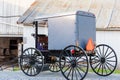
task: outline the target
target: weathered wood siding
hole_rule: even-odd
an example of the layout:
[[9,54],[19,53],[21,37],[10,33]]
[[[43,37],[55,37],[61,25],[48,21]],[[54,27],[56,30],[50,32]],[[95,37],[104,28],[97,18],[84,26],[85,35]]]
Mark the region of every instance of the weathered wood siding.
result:
[[16,24],[18,23],[16,23],[20,16],[22,16],[22,15],[28,8],[34,0],[0,0],[0,36],[5,35],[6,37],[6,35],[10,36],[14,34],[17,35],[22,35],[23,33],[23,26],[19,25]]

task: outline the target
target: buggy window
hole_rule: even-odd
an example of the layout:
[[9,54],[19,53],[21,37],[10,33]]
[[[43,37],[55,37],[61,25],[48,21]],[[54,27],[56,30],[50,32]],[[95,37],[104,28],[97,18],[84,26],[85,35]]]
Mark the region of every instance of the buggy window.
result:
[[40,45],[40,47],[41,45],[43,50],[48,50],[48,36],[44,35],[38,35],[38,42]]

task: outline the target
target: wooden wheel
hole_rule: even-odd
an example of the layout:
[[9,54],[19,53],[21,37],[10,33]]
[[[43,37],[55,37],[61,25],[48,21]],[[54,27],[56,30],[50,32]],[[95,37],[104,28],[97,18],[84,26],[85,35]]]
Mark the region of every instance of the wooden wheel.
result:
[[68,80],[83,80],[88,72],[88,66],[89,68],[88,63],[88,59],[86,54],[82,48],[72,45],[68,46],[62,51],[62,52],[60,56],[59,65],[60,63],[60,69],[64,77]]
[[24,50],[20,57],[20,65],[21,69],[26,75],[30,76],[34,76],[38,74],[39,74],[42,69],[44,64],[44,60],[42,55],[40,51],[34,48],[28,48]]
[[117,65],[117,57],[115,52],[110,46],[103,44],[99,44],[101,45],[96,46],[95,52],[96,54],[95,55],[90,57],[90,63],[91,67],[96,74],[103,76],[107,76],[113,73]]
[[59,65],[59,61],[58,57],[54,56],[49,57],[51,58],[51,64],[49,66],[49,70],[52,72],[59,72],[60,70]]
[[49,70],[52,72],[59,72],[60,70],[59,66],[59,62],[56,62],[49,65]]

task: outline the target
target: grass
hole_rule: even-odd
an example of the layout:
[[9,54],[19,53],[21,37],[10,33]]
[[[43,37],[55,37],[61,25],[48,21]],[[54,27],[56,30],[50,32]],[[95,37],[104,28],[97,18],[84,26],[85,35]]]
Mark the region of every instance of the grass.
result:
[[17,71],[22,70],[18,67],[14,67],[13,70],[13,71]]
[[120,74],[120,69],[119,71],[118,69],[114,71],[114,74]]
[[[113,73],[114,74],[120,74],[120,70],[116,69]],[[93,72],[93,73],[95,72],[91,69],[89,69],[89,72]],[[99,71],[102,72],[102,70]]]

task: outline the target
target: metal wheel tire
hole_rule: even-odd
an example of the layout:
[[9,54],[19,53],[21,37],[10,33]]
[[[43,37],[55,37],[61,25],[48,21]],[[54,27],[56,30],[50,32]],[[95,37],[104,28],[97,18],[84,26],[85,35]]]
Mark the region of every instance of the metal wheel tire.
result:
[[28,48],[24,50],[20,57],[20,65],[21,69],[23,72],[24,73],[29,76],[34,76],[38,74],[39,74],[42,69],[44,64],[44,60],[41,52],[38,50],[34,48]]
[[59,72],[60,70],[59,66],[59,62],[56,62],[49,65],[49,70],[52,72]]
[[89,68],[88,63],[88,59],[86,54],[82,48],[72,45],[71,45],[69,46],[68,46],[64,49],[60,55],[59,61],[60,67],[60,69],[64,77],[68,80],[83,80],[84,79],[88,72],[88,66]]
[[95,55],[90,57],[90,63],[91,67],[95,73],[101,76],[107,76],[113,73],[116,68],[117,64],[117,57],[115,51],[109,46],[105,44],[99,44],[101,45],[97,45],[95,51]]

